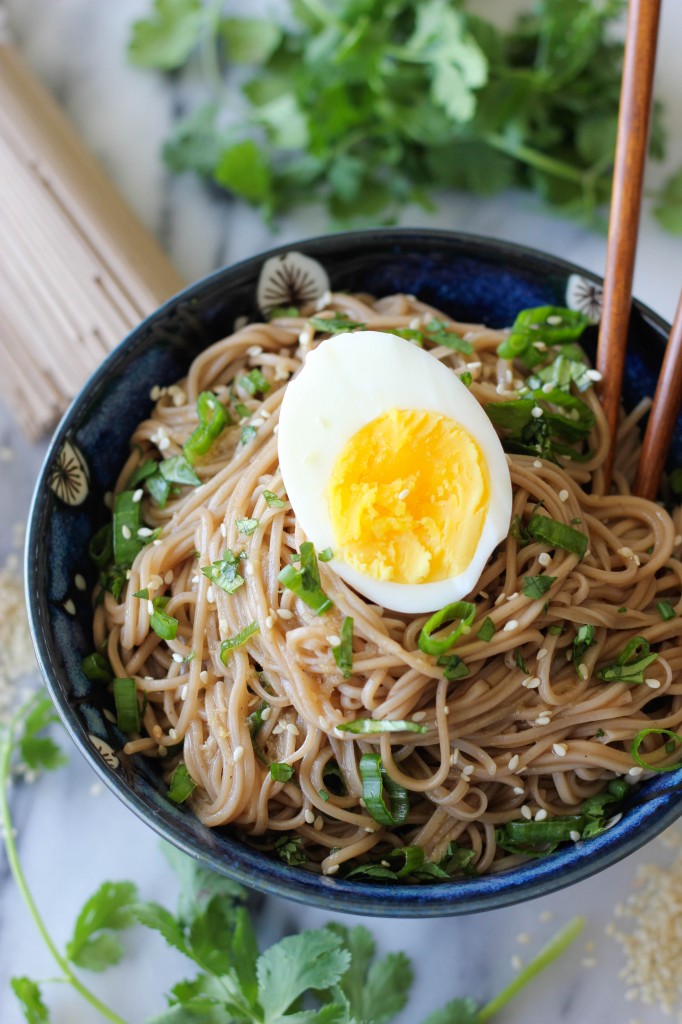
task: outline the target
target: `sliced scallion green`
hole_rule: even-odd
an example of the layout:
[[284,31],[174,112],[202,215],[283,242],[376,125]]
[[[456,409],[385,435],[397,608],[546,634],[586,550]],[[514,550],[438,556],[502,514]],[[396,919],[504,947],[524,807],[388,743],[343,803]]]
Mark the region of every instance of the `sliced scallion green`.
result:
[[545,516],[533,514],[528,521],[527,530],[531,537],[537,540],[543,541],[555,547],[559,547],[581,558],[584,557],[588,544],[587,536],[574,528]]
[[113,541],[113,527],[111,521],[97,531],[90,540],[88,546],[88,552],[89,556],[98,569],[104,569],[111,564],[114,556]]
[[579,628],[573,640],[572,649],[572,660],[576,666],[580,664],[585,654],[590,647],[595,644],[595,626],[592,624],[582,624]]
[[[459,601],[448,605],[430,617],[421,630],[418,641],[419,650],[431,655],[441,655],[451,648],[465,630],[470,627],[475,615],[475,605],[468,602]],[[432,635],[443,626],[458,621],[458,626],[448,634],[439,638]]]
[[244,645],[250,637],[259,632],[260,628],[259,623],[255,621],[234,636],[225,640],[221,644],[220,657],[224,664],[227,664],[228,659],[232,651]]
[[245,445],[254,439],[257,433],[257,428],[252,425],[246,425],[242,427],[241,436],[241,444]]
[[490,617],[486,617],[476,635],[477,638],[484,642],[489,643],[495,633],[495,626],[492,619]]
[[409,813],[409,794],[403,787],[393,781],[384,768],[379,754],[367,753],[360,758],[359,769],[362,782],[362,794],[366,809],[372,818],[379,824],[395,827],[404,824]]
[[400,732],[426,733],[428,729],[427,725],[407,720],[369,719],[365,718],[342,723],[336,727],[339,731],[362,735]]
[[352,675],[353,655],[353,618],[348,616],[344,618],[340,634],[340,644],[332,646],[332,653],[335,661],[344,678],[348,678]]
[[682,768],[682,762],[672,765],[661,767],[651,765],[642,758],[639,753],[639,749],[645,738],[649,735],[659,735],[668,737],[669,740],[675,741],[677,745],[682,745],[682,737],[672,731],[665,729],[652,727],[639,731],[633,739],[630,752],[637,764],[648,771],[659,773],[669,772]]
[[454,681],[458,679],[465,678],[470,674],[470,670],[458,655],[441,655],[437,660],[437,665],[444,668],[443,677],[449,681]]
[[114,674],[108,659],[102,653],[93,653],[85,657],[81,664],[83,670],[87,678],[93,681],[109,682],[114,678]]
[[263,492],[263,496],[268,506],[272,508],[283,508],[287,503],[273,492],[266,489]]
[[152,459],[148,459],[140,463],[131,474],[126,484],[126,489],[132,490],[136,489],[139,485],[158,470],[158,464],[156,460]]
[[318,560],[324,563],[328,562],[332,560],[334,556],[333,550],[329,546],[318,553]]
[[129,567],[146,542],[137,535],[141,526],[140,509],[140,503],[133,500],[133,491],[127,490],[118,493],[115,497],[113,517],[113,542],[114,560],[119,567]]
[[236,528],[238,533],[247,536],[253,534],[258,528],[260,524],[258,518],[253,518],[241,517],[236,520]]
[[263,713],[269,705],[264,700],[256,710],[247,717],[247,723],[252,740],[254,738],[261,727],[263,723]]
[[115,678],[113,683],[114,697],[118,728],[125,733],[139,733],[140,725],[139,707],[137,697],[136,684],[134,678]]
[[342,333],[356,329],[365,327],[366,323],[353,321],[344,313],[339,312],[330,317],[309,317],[308,322],[315,330],[332,334]]
[[159,466],[159,471],[162,477],[170,483],[191,486],[199,486],[202,482],[184,455],[178,455],[162,461]]
[[178,623],[177,619],[167,614],[165,610],[170,598],[166,596],[161,596],[153,599],[153,611],[150,617],[150,625],[154,632],[160,637],[165,640],[171,640],[175,639],[177,635]]
[[533,600],[539,599],[549,590],[557,578],[545,574],[537,576],[525,576],[523,584],[523,594]]
[[650,644],[644,637],[636,636],[631,639],[618,657],[615,662],[599,669],[597,673],[598,677],[605,681],[616,681],[637,684],[645,683],[644,671],[657,660],[658,654],[650,654]]
[[196,787],[196,783],[192,778],[185,764],[181,762],[174,770],[167,795],[169,799],[178,804],[185,801]]
[[664,621],[669,621],[676,617],[676,612],[672,605],[669,601],[665,600],[666,601],[657,602],[656,607],[660,617]]
[[183,451],[188,463],[193,464],[207,454],[222,431],[228,424],[228,417],[224,408],[214,393],[206,391],[199,394],[197,401],[197,413],[199,420],[198,426],[183,445]]
[[424,330],[429,341],[434,345],[443,346],[458,352],[466,354],[473,354],[474,348],[471,342],[465,340],[459,335],[447,324],[434,318],[426,324]]
[[399,862],[395,869],[397,878],[404,878],[410,875],[414,871],[422,866],[424,862],[424,851],[422,847],[418,845],[409,846],[396,848],[389,853],[386,859],[390,862]]
[[258,368],[254,368],[248,373],[240,378],[239,384],[249,395],[254,396],[258,394],[265,395],[271,388],[270,384]]

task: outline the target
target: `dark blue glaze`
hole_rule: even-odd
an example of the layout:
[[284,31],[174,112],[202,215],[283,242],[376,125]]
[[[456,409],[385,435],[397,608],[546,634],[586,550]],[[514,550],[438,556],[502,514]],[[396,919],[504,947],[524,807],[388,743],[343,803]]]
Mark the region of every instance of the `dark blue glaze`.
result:
[[[91,650],[89,598],[74,586],[74,575],[83,574],[90,590],[96,575],[87,556],[88,540],[107,517],[102,495],[112,488],[128,450],[128,440],[136,424],[152,408],[148,393],[154,384],[167,385],[183,375],[192,356],[231,331],[237,316],[256,317],[255,288],[263,261],[269,256],[297,249],[321,261],[335,288],[383,293],[410,291],[459,318],[499,326],[509,324],[522,307],[563,303],[568,275],[575,273],[596,281],[595,276],[546,254],[487,239],[444,232],[388,229],[335,235],[290,245],[214,273],[173,298],[128,336],[88,382],[58,427],[36,487],[30,519],[26,558],[27,594],[34,642],[48,689],[74,741],[100,777],[136,813],[158,833],[205,864],[252,887],[335,910],[382,916],[434,916],[478,912],[542,895],[599,872],[647,842],[682,814],[682,799],[675,787],[682,784],[682,771],[660,776],[643,785],[622,820],[606,834],[501,874],[432,886],[388,886],[320,877],[249,849],[226,829],[207,829],[184,807],[170,803],[154,764],[145,758],[121,758],[118,768],[109,766],[87,737],[90,732],[118,750],[123,737],[103,716],[102,692],[84,677],[80,659]],[[668,326],[645,306],[635,305],[624,395],[629,406],[653,390]],[[67,506],[49,488],[49,473],[66,439],[78,446],[89,466],[91,490],[83,505]],[[671,462],[682,463],[682,421],[674,438]],[[75,616],[63,607],[70,600],[75,604]]]

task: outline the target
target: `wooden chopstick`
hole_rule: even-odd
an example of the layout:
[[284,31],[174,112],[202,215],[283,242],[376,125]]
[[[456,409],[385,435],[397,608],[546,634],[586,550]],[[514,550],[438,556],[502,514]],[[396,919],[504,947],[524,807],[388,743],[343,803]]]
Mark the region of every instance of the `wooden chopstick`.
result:
[[610,489],[632,296],[632,284],[638,231],[644,169],[647,147],[660,9],[660,0],[630,0],[628,15],[609,229],[602,315],[597,352],[597,367],[602,375],[601,398],[610,433],[609,451],[603,469],[605,494]]
[[634,487],[635,494],[652,500],[656,497],[676,419],[682,403],[682,299],[681,295],[662,365],[640,455]]

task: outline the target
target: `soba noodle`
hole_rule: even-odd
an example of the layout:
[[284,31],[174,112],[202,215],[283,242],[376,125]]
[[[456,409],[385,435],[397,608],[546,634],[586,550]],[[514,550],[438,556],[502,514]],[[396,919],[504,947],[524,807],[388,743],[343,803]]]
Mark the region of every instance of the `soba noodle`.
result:
[[[125,745],[123,752],[163,758],[168,777],[182,759],[196,785],[188,803],[200,820],[211,827],[231,825],[251,844],[271,849],[279,837],[293,838],[294,860],[330,875],[364,863],[381,864],[392,849],[419,845],[428,861],[438,863],[452,843],[471,852],[477,873],[512,866],[522,858],[496,844],[496,828],[512,821],[577,814],[583,802],[619,775],[634,783],[643,772],[629,752],[634,735],[651,725],[676,732],[682,721],[682,615],[664,621],[655,605],[664,600],[680,607],[682,518],[628,493],[639,447],[638,424],[644,405],[621,419],[613,495],[602,494],[607,428],[594,388],[581,396],[595,415],[589,460],[558,465],[526,455],[509,456],[514,516],[527,517],[540,502],[548,516],[565,524],[578,523],[590,540],[584,559],[534,539],[523,545],[513,534],[493,553],[475,591],[476,625],[455,647],[471,674],[453,681],[416,645],[427,616],[410,617],[372,606],[338,578],[331,563],[319,565],[323,589],[335,606],[320,617],[277,581],[278,574],[305,540],[285,496],[277,459],[277,421],[284,387],[321,335],[301,316],[248,325],[199,354],[178,386],[155,390],[156,406],[131,437],[132,453],[121,472],[116,490],[124,489],[132,472],[145,458],[181,455],[183,443],[197,426],[197,395],[206,390],[241,404],[242,423],[226,428],[195,469],[204,486],[184,489],[162,509],[145,495],[143,520],[162,534],[136,555],[120,602],[108,591],[94,613],[96,649],[106,651],[115,677],[134,678],[145,699],[142,731]],[[383,298],[334,294],[328,306],[375,330],[414,326],[415,319],[436,316],[473,344],[474,356],[439,347],[430,352],[456,372],[472,374],[471,392],[483,404],[509,399],[518,393],[519,371],[495,353],[506,333],[452,320],[408,295]],[[409,817],[399,830],[377,824],[364,805],[359,757],[377,751],[386,774],[410,795]],[[634,635],[645,637],[659,654],[642,685],[602,681],[596,667],[615,660]],[[244,552],[244,585],[228,595],[199,570],[221,558],[225,549]],[[428,732],[353,736],[334,727],[357,718],[419,721]],[[165,611],[179,621],[177,637],[165,642],[150,627],[149,603],[134,594],[170,597]],[[353,672],[344,679],[330,649],[346,615],[354,621]],[[651,735],[640,746],[648,764],[665,765],[680,759],[660,735]],[[523,577],[546,571],[558,580],[544,600],[524,596]],[[262,401],[239,389],[236,381],[255,367],[272,385]],[[222,663],[219,645],[256,621],[261,629]],[[594,639],[576,669],[572,655],[577,630],[586,623],[595,626]],[[239,518],[258,519],[259,527],[247,537],[236,532]],[[290,781],[275,781],[269,763],[291,766]],[[488,643],[474,632],[488,616],[496,629]],[[265,490],[284,500],[270,505]]]

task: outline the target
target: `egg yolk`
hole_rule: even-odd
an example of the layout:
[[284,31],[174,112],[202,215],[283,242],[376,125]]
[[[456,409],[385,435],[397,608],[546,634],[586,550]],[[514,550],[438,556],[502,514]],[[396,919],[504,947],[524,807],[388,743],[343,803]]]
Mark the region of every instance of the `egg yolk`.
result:
[[445,415],[423,410],[393,409],[366,424],[349,439],[335,461],[327,489],[332,529],[339,555],[355,570],[374,579],[409,584],[435,582],[459,575],[469,565],[479,541],[490,500],[490,484],[487,466],[475,439],[459,424]]

